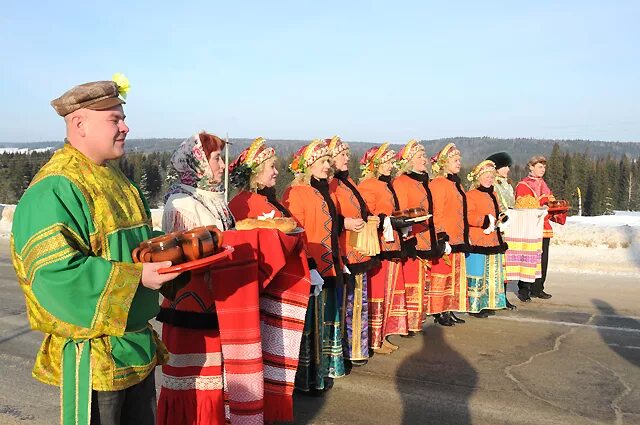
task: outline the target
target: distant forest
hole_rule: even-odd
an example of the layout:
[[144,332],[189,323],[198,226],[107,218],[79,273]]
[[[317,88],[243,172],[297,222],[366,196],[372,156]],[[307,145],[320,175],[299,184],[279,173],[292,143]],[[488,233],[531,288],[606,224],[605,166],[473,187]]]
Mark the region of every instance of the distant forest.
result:
[[[463,168],[460,175],[464,178],[471,167],[491,154],[500,151],[510,152],[515,162],[510,175],[514,183],[527,174],[526,160],[534,154],[544,154],[548,158],[546,181],[558,199],[568,199],[576,214],[578,206],[578,187],[581,193],[583,215],[595,215],[610,214],[614,210],[640,210],[640,143],[600,142],[577,140],[501,139],[484,137],[480,138],[455,138],[422,141],[430,157],[447,143],[454,142],[462,152]],[[136,139],[127,141],[128,154],[116,162],[128,177],[140,186],[152,207],[161,206],[164,193],[176,177],[170,166],[170,159],[173,149],[181,143],[180,139]],[[0,153],[0,203],[13,204],[17,202],[36,173],[51,156],[53,151],[27,153]],[[274,146],[280,158],[278,184],[280,194],[290,182],[293,176],[285,169],[294,153],[305,141],[270,140],[269,144]],[[350,142],[352,157],[350,168],[352,176],[358,177],[358,161],[364,152],[375,144],[363,142]],[[251,142],[247,139],[231,139],[230,155],[232,159]],[[5,144],[4,147],[36,148],[48,146],[59,148],[60,142]]]

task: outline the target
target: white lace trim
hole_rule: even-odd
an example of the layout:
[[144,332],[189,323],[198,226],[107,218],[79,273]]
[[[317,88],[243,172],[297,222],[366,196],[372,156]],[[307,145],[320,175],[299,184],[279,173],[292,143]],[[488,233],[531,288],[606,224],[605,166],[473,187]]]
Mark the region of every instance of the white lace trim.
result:
[[163,381],[162,387],[172,390],[194,390],[192,389],[201,390],[223,390],[223,380],[221,376],[192,376],[176,377],[162,373]]
[[221,366],[222,364],[222,353],[201,353],[179,354],[170,353],[169,360],[167,364],[174,367],[189,367],[194,366],[198,367]]

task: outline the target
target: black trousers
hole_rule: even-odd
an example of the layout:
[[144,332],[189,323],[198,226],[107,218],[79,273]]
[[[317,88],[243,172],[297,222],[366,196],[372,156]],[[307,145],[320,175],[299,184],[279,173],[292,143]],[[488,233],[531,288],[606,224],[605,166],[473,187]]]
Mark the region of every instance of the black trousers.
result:
[[543,238],[542,250],[541,267],[542,276],[536,280],[532,283],[520,281],[518,283],[518,291],[521,296],[526,298],[530,296],[530,294],[538,294],[544,291],[544,284],[546,279],[548,264],[549,247],[550,243],[550,238]]
[[139,383],[124,390],[116,391],[93,391],[91,405],[91,425],[155,425],[156,421],[156,393],[154,372],[152,371],[149,376]]

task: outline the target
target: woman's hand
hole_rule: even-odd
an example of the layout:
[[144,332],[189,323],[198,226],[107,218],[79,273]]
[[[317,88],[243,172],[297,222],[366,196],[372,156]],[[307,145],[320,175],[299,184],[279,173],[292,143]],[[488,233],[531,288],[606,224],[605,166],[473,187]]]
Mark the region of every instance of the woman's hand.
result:
[[361,218],[354,218],[346,217],[344,220],[344,225],[345,229],[357,232],[359,232],[364,229],[365,224],[366,224],[364,220]]

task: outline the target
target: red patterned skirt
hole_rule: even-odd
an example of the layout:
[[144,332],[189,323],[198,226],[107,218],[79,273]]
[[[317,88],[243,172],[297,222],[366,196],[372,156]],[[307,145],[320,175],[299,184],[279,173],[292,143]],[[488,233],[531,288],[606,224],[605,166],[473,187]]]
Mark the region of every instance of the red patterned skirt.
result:
[[369,320],[370,332],[369,343],[371,348],[380,348],[385,337],[396,334],[405,336],[408,332],[407,309],[406,305],[405,286],[402,264],[399,260],[382,260],[380,266],[369,271],[368,276]]
[[406,305],[408,320],[408,331],[421,331],[422,329],[425,317],[425,293],[426,283],[428,279],[429,271],[429,260],[418,258],[412,258],[405,260],[403,266],[403,271],[405,282]]
[[225,421],[225,407],[223,389],[223,368],[220,338],[218,330],[196,330],[176,327],[168,324],[163,324],[162,338],[170,354],[169,362],[162,366],[162,385],[158,402],[157,425],[198,425],[202,424],[223,425]]
[[431,260],[431,274],[426,286],[425,295],[425,314],[436,314],[448,311],[464,312],[468,311],[466,272],[466,268],[465,257],[463,253],[453,253],[445,257]]

